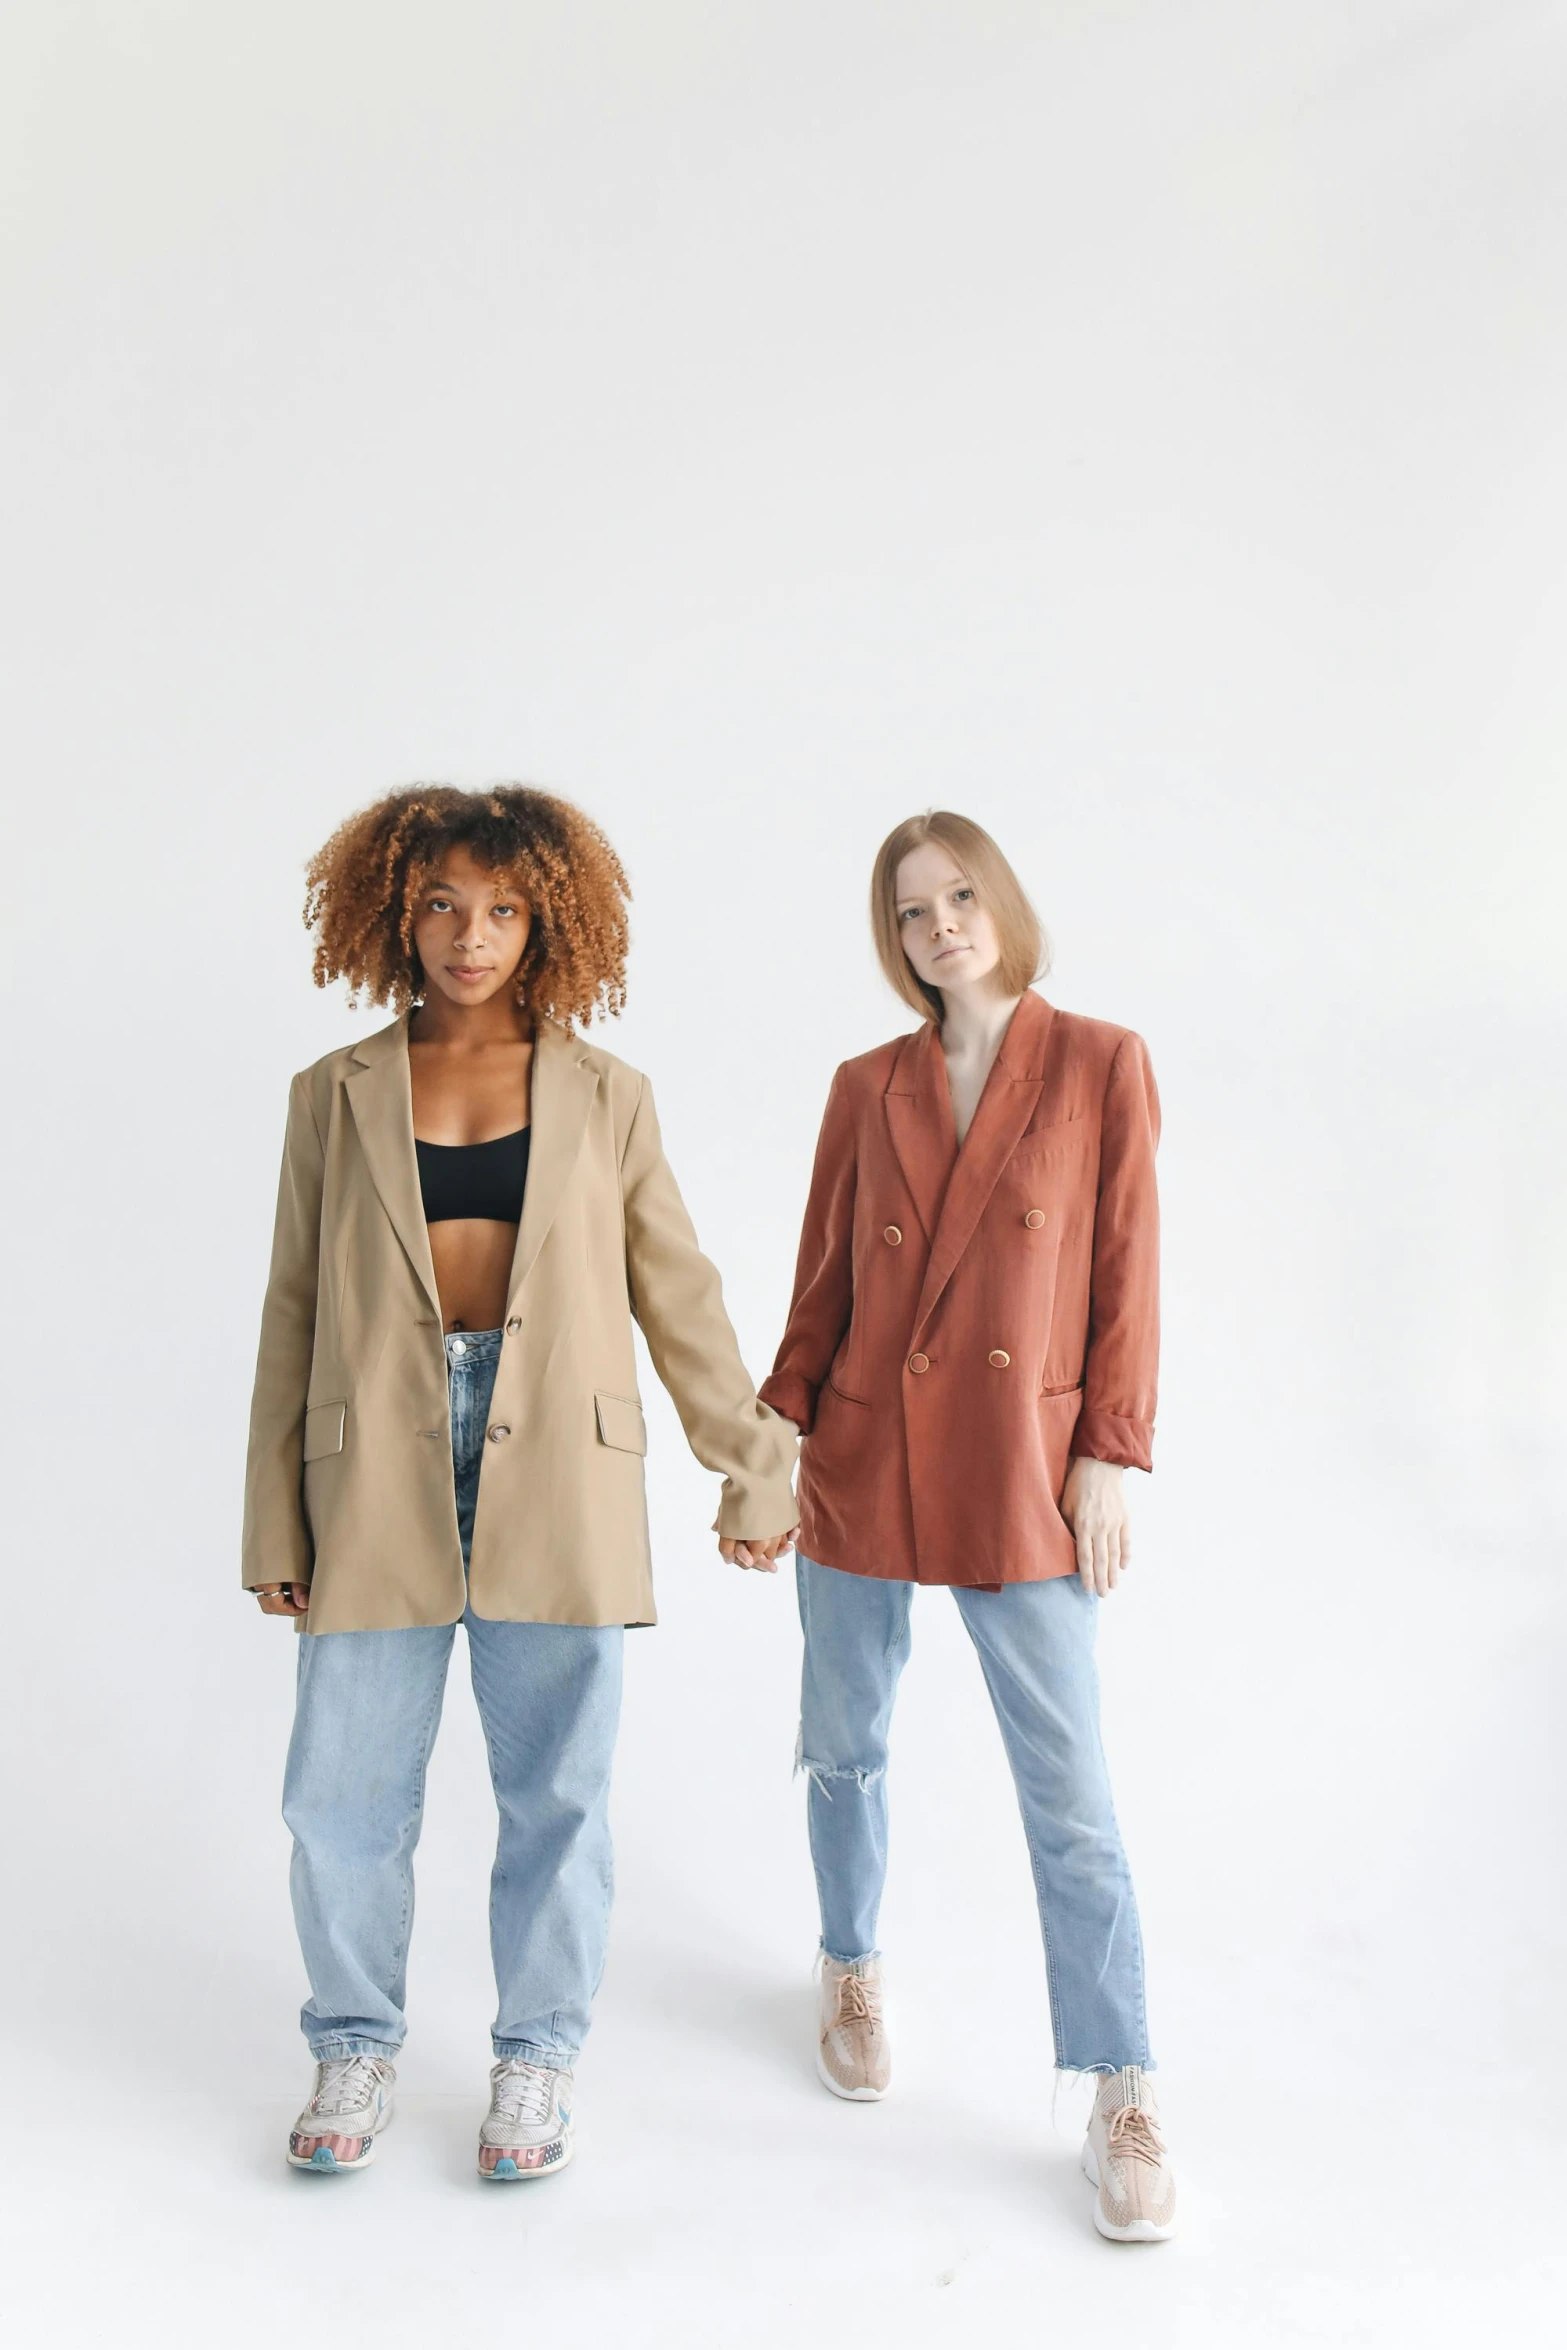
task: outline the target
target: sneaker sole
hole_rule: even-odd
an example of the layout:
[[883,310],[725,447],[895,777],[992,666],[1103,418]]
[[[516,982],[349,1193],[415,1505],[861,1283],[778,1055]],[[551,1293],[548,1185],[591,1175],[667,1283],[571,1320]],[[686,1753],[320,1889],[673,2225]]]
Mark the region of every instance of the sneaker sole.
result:
[[1085,2142],[1081,2166],[1084,2175],[1095,2189],[1094,2222],[1099,2233],[1107,2240],[1125,2242],[1164,2241],[1172,2237],[1176,2230],[1173,2222],[1160,2226],[1150,2220],[1141,2220],[1123,2228],[1105,2218],[1098,2192],[1101,2183],[1096,2158],[1091,2140]]
[[886,2090],[868,2086],[857,2088],[845,2088],[833,2078],[818,2047],[816,2058],[816,2069],[819,2079],[828,2090],[841,2100],[853,2102],[878,2102],[887,2094]]
[[557,2174],[569,2164],[573,2157],[575,2147],[569,2135],[565,2140],[563,2150],[558,2159],[545,2165],[520,2168],[507,2156],[493,2168],[486,2169],[481,2162],[477,2167],[479,2176],[488,2183],[516,2184],[535,2181]]

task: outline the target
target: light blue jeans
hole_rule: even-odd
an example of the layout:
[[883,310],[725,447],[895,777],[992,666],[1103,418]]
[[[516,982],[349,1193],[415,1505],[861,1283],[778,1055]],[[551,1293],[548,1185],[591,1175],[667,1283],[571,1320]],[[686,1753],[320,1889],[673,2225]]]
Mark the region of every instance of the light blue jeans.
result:
[[[413,1910],[413,1856],[420,1829],[426,1769],[436,1734],[456,1625],[304,1635],[299,1643],[296,1714],[285,1779],[284,1815],[294,1837],[290,1892],[311,1992],[300,2021],[315,2056],[394,2055],[403,2042],[406,1965]],[[482,1620],[469,1609],[462,1618],[501,1823],[490,1903],[491,1946],[499,2000],[492,2036],[495,2055],[569,2067],[581,2046],[604,1961],[613,1880],[607,1806],[621,1695],[622,1629]],[[446,1338],[457,1515],[465,1565],[469,1557],[487,1417],[503,1333],[455,1333]]]
[[[1098,1602],[1075,1574],[989,1592],[951,1587],[980,1660],[1017,1789],[1043,1931],[1056,2064],[1060,2070],[1108,2070],[1132,2063],[1149,2069],[1141,1933],[1133,1890],[1116,1820],[1101,1739],[1094,1645]],[[798,1596],[805,1643],[798,1765],[809,1774],[808,1823],[826,1954],[845,1962],[873,1955],[888,1849],[887,1741],[897,1684],[910,1652],[913,1584],[835,1570],[797,1558]]]

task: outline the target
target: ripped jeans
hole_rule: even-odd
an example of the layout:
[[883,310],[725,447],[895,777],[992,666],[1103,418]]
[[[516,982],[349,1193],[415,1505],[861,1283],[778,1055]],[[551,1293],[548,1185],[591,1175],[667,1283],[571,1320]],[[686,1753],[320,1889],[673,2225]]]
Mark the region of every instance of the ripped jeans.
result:
[[[1094,1647],[1098,1602],[1074,1574],[985,1592],[953,1586],[951,1592],[978,1654],[1017,1789],[1042,1925],[1056,2065],[1062,2071],[1107,2070],[1134,2063],[1153,2070],[1147,2043],[1142,1944],[1135,1898],[1116,1820],[1101,1739]],[[872,1955],[886,1867],[888,1734],[898,1680],[910,1652],[912,1583],[842,1572],[797,1556],[797,1580],[804,1649],[799,1765],[809,1774],[808,1827],[820,1901],[823,1951],[842,1963]]]

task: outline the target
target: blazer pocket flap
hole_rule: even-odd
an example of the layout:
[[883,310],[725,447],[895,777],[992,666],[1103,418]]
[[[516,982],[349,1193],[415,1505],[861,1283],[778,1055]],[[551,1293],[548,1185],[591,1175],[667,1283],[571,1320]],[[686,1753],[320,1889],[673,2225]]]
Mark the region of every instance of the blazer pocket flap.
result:
[[339,1400],[320,1403],[307,1408],[304,1420],[303,1460],[307,1462],[341,1452],[343,1448],[347,1402]]
[[594,1396],[600,1440],[607,1446],[642,1456],[647,1452],[646,1426],[641,1406],[635,1400],[599,1393]]
[[1094,1130],[1092,1121],[1081,1115],[1027,1130],[1005,1163],[1008,1169],[1025,1169],[1031,1162],[1054,1157],[1059,1158],[1079,1148]]

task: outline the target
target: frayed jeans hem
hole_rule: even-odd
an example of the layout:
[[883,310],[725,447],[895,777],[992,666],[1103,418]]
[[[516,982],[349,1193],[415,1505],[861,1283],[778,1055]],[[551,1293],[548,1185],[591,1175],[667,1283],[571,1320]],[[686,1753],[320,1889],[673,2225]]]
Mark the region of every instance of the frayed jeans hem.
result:
[[[1122,2063],[1102,2062],[1079,2065],[1068,2063],[1058,2059],[1054,2068],[1059,2075],[1068,2078],[1112,2073],[1124,2069]],[[1142,2071],[1152,2073],[1158,2068],[1153,2058],[1128,2058],[1125,2063],[1134,2065]]]

